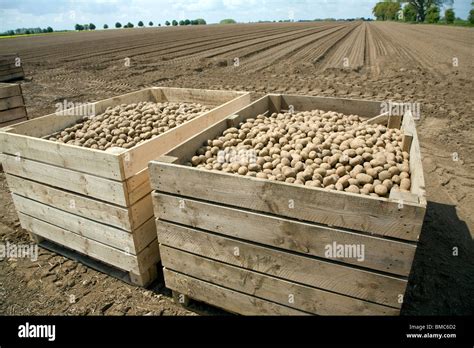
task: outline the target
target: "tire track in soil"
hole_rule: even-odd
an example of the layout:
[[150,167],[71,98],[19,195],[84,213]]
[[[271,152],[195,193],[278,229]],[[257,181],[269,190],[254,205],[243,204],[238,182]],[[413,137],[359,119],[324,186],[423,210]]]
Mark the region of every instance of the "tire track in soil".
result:
[[[156,43],[143,45],[139,45],[134,47],[127,46],[117,49],[111,49],[110,51],[116,54],[118,51],[123,53],[119,56],[124,56],[123,52],[130,51],[134,53],[125,55],[130,58],[138,56],[142,56],[153,53],[161,52],[175,48],[179,48],[177,51],[188,49],[190,44],[198,47],[204,43],[226,41],[232,38],[240,38],[247,36],[264,36],[268,34],[268,32],[281,31],[282,29],[278,29],[255,31],[251,31],[245,34],[239,33],[240,34],[231,33],[227,36],[219,35],[211,35],[207,36],[202,40],[196,40],[196,36],[191,36],[185,39],[179,40],[159,41],[159,43],[163,45],[158,45],[158,49]],[[82,55],[71,58],[65,61],[71,62],[80,59],[102,56],[105,52],[100,52],[93,55]],[[135,52],[140,48],[146,48],[148,47],[153,47],[153,50],[146,50],[142,52]],[[217,36],[219,39],[215,40]],[[294,30],[290,28],[289,30]]]
[[[263,45],[260,47],[249,47],[245,50],[239,50],[235,51],[235,56],[242,58],[250,57],[252,55],[262,52],[267,49],[292,41],[293,40],[287,40],[283,42],[277,42],[273,45],[266,45],[268,46]],[[317,31],[314,32],[313,35],[317,35],[320,37],[325,37],[336,31],[341,30],[344,26],[336,26],[330,25],[332,26],[326,26]],[[288,58],[288,62],[294,58],[299,52],[295,53],[295,54]],[[309,45],[301,50],[306,50],[313,45]],[[229,53],[227,53],[227,57],[231,57]]]
[[365,35],[366,23],[361,23],[348,33],[348,35],[344,36],[332,50],[332,54],[326,55],[325,62],[322,63],[322,69],[325,70],[331,68],[358,71],[364,64],[365,40]]
[[[283,60],[291,55],[295,53],[323,37],[331,34],[323,31],[322,35],[318,35],[314,36],[317,32],[295,40],[288,40],[287,42],[274,45],[272,48],[264,50],[256,54],[252,54],[249,59],[245,60],[243,65],[239,70],[240,72],[249,73],[260,71]],[[290,45],[284,45],[289,42],[290,42]]]
[[333,31],[327,35],[322,37],[311,45],[308,45],[308,47],[301,50],[287,59],[288,62],[292,64],[305,63],[309,63],[314,64],[320,61],[328,51],[332,48],[343,38],[354,29],[346,25],[335,28],[338,29]]
[[[262,43],[256,45],[252,42],[237,43],[245,48],[241,48],[229,47],[226,45],[223,46],[221,52],[210,52],[206,49],[203,49],[202,52],[207,52],[196,57],[191,57],[191,59],[195,61],[202,59],[219,57],[226,58],[233,58],[237,56],[241,59],[260,52],[275,46],[280,45],[293,40],[307,36],[320,31],[326,30],[328,26],[322,25],[315,26],[313,24],[311,27],[296,31],[280,34],[279,34],[277,38],[270,39],[267,37],[262,37],[259,41]],[[181,60],[173,60],[171,63],[181,62]],[[183,61],[188,61],[186,56]],[[234,54],[230,55],[232,51]]]
[[[312,28],[303,29],[296,32],[294,31],[287,33],[262,37],[252,40],[229,45],[224,45],[211,50],[204,49],[196,55],[188,58],[186,57],[182,59],[175,59],[169,63],[174,63],[186,61],[196,61],[200,59],[209,59],[216,58],[227,59],[236,57],[241,58],[251,55],[272,47],[275,45],[279,45],[297,38],[305,36],[307,32],[317,32],[325,30],[324,26],[316,29]],[[299,35],[303,33],[303,36]]]

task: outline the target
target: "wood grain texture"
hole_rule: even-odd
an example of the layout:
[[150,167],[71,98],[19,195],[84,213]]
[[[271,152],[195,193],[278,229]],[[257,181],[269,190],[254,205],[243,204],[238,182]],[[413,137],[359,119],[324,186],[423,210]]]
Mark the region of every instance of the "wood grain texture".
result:
[[406,280],[339,264],[242,241],[159,220],[157,222],[158,243],[204,257],[275,277],[348,296],[400,309],[399,295],[403,295],[407,284]]
[[238,313],[244,315],[309,315],[303,312],[268,301],[264,300],[212,284],[166,269],[164,269],[165,282],[168,288],[187,295],[193,299],[205,302],[227,310],[234,313]]
[[418,240],[424,216],[424,209],[414,204],[405,204],[404,209],[400,210],[397,204],[386,199],[370,197],[344,192],[332,191],[316,188],[311,188],[250,177],[246,177],[220,172],[203,170],[185,166],[152,161],[149,166],[152,188],[158,191],[176,195],[199,199],[306,221],[371,233],[380,236],[386,236],[413,241]]
[[263,299],[310,313],[321,315],[395,315],[399,313],[398,309],[383,306],[317,289],[244,269],[195,255],[162,245],[160,245],[160,250],[163,266],[168,269],[220,286]]
[[160,219],[233,237],[253,242],[293,251],[298,253],[326,258],[327,245],[332,246],[334,242],[339,245],[345,245],[364,246],[364,260],[358,260],[355,256],[335,259],[341,262],[404,276],[408,276],[410,271],[416,249],[416,245],[371,236],[322,225],[311,224],[246,210],[229,207],[158,193],[153,193],[155,216]]
[[16,156],[4,155],[3,165],[6,173],[43,183],[58,188],[74,192],[125,207],[127,207],[127,202],[125,192],[126,189],[123,182],[115,181],[83,173],[26,159]]

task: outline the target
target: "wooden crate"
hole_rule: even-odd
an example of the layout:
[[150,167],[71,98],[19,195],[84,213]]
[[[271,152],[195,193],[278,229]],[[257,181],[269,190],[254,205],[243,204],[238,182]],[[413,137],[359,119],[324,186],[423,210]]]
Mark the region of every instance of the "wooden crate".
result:
[[22,92],[21,86],[18,84],[0,83],[0,128],[4,127],[27,120],[27,113],[23,97]]
[[21,61],[17,61],[18,57],[19,58],[17,54],[10,54],[8,55],[0,55],[0,82],[12,81],[13,80],[24,79],[24,74],[23,67]]
[[151,199],[147,162],[165,153],[182,142],[237,110],[250,103],[250,95],[244,92],[220,91],[155,87],[93,103],[97,115],[110,106],[143,101],[197,102],[214,108],[200,116],[130,149],[121,149],[113,153],[50,141],[42,138],[74,124],[83,117],[83,112],[89,108],[74,109],[66,115],[58,113],[38,118],[0,130],[0,149],[3,154],[3,164],[10,190],[23,227],[34,235],[56,243],[128,272],[133,283],[143,285],[150,283],[156,276],[156,264],[159,260],[158,246]]
[[[166,286],[176,292],[174,297],[187,296],[241,314],[397,315],[400,311],[426,208],[423,174],[418,140],[413,119],[410,113],[401,116],[378,115],[382,104],[378,102],[344,99],[269,94],[202,132],[158,159],[150,162],[150,178],[154,191],[152,195]],[[214,139],[226,129],[238,125],[241,121],[265,112],[271,113],[292,108],[297,111],[319,109],[359,115],[368,118],[368,123],[379,123],[403,129],[405,134],[405,146],[409,149],[412,186],[411,192],[391,194],[388,199],[303,186],[216,171],[203,170],[184,165],[207,139]],[[363,263],[352,257],[331,258],[326,253],[326,246],[335,244],[346,246],[365,246]]]

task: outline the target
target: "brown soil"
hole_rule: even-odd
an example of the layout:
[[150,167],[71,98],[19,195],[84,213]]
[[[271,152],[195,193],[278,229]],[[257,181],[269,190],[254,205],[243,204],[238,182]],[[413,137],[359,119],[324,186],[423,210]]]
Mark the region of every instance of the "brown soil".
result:
[[[30,118],[54,112],[56,103],[64,101],[87,102],[107,98],[149,86],[162,86],[246,90],[254,92],[254,97],[271,92],[413,102],[421,102],[421,119],[418,123],[428,200],[428,209],[402,312],[411,315],[434,314],[474,314],[474,245],[473,240],[474,214],[474,152],[473,112],[474,30],[469,28],[389,23],[299,23],[136,29],[63,34],[0,40],[0,50],[5,53],[18,53],[23,60],[26,77],[22,84]],[[139,289],[40,248],[40,258],[35,262],[25,259],[0,260],[0,314],[121,314],[157,315],[224,314],[218,310],[202,304],[194,304],[190,311],[175,305],[160,279],[150,290]],[[28,235],[20,228],[3,173],[0,177],[0,236],[2,243],[28,243]],[[130,67],[124,66],[125,58],[130,58]],[[459,160],[453,160],[453,153],[457,153]],[[459,63],[453,67],[453,59]]]

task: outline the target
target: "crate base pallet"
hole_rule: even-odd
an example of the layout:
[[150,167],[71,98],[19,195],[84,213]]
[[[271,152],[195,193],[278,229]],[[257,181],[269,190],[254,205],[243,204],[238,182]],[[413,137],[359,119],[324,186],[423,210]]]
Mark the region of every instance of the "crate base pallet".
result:
[[2,160],[9,188],[23,227],[33,234],[112,266],[127,273],[132,283],[143,286],[150,284],[156,278],[155,265],[160,261],[147,164],[149,160],[163,154],[195,134],[249,103],[249,94],[244,92],[216,91],[159,87],[147,89],[93,103],[97,115],[110,106],[144,101],[165,102],[191,102],[209,105],[212,109],[191,120],[130,149],[117,148],[114,153],[50,141],[43,138],[74,124],[84,116],[83,111],[91,108],[71,109],[68,114],[58,113],[38,118],[0,130],[0,148],[2,152]]
[[0,83],[0,128],[6,127],[17,123],[22,122],[27,120],[27,114],[20,84]]
[[[24,73],[23,68],[20,61],[17,62],[18,55],[14,54],[8,55],[0,55],[0,82],[5,82],[15,80],[24,79]],[[17,63],[20,63],[19,66]]]
[[[239,314],[398,315],[399,314],[411,269],[426,208],[426,203],[419,145],[414,122],[409,112],[402,117],[379,113],[382,103],[345,99],[280,95],[267,95],[175,148],[149,165],[153,200],[161,259],[164,269],[166,286],[178,293]],[[403,143],[410,154],[411,192],[392,192],[387,199],[337,191],[331,191],[221,172],[203,170],[185,165],[205,141],[213,139],[227,129],[259,114],[288,110],[291,104],[297,112],[318,109],[358,115],[366,118],[367,123],[383,124],[390,128],[401,128],[407,141]],[[328,253],[328,248],[335,251],[342,246],[346,253]]]

